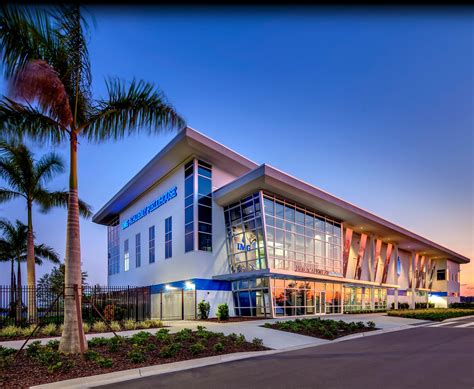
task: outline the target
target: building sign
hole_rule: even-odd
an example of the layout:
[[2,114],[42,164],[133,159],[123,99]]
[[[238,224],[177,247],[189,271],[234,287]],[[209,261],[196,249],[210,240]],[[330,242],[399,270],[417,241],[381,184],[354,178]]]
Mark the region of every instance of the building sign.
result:
[[243,236],[241,242],[237,242],[236,245],[237,251],[249,251],[253,249],[256,249],[257,245],[257,240],[255,235],[253,234],[247,234],[247,240],[248,240],[250,244],[245,245],[245,241]]
[[129,218],[122,223],[122,228],[123,230],[127,228],[142,218],[155,210],[172,199],[177,196],[177,187],[175,186],[162,195],[151,203]]
[[295,271],[298,272],[302,272],[327,276],[330,274],[327,270],[323,270],[318,268],[313,264],[301,263],[296,263],[295,266]]

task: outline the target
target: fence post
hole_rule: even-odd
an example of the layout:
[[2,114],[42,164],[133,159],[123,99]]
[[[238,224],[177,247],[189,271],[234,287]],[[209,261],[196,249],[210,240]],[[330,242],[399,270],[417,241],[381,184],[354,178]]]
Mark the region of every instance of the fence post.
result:
[[182,320],[184,320],[184,289],[183,287],[181,291],[182,303]]
[[163,291],[161,289],[160,291],[160,320],[164,319],[163,318],[162,305],[162,295]]

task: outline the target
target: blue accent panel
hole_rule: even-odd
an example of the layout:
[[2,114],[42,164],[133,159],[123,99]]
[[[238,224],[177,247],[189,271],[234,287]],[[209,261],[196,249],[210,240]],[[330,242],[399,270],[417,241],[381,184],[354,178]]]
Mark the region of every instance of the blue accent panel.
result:
[[387,295],[392,296],[396,293],[395,292],[394,289],[387,289]]
[[447,292],[429,292],[429,295],[432,296],[447,297]]
[[154,294],[159,293],[163,290],[165,290],[166,285],[174,288],[181,289],[187,289],[186,283],[189,282],[194,284],[196,290],[202,290],[225,291],[232,291],[231,282],[227,281],[220,280],[202,279],[187,279],[189,280],[184,280],[167,283],[152,285],[151,288],[151,293]]
[[407,296],[407,290],[399,290],[398,292],[398,296]]

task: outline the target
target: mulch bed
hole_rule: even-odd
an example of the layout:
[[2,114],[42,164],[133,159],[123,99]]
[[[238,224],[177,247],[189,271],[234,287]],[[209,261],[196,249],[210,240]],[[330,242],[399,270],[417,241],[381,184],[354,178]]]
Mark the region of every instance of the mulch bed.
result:
[[[379,328],[371,328],[367,326],[360,328],[349,328],[349,323],[343,323],[332,320],[308,319],[299,319],[292,321],[270,323],[266,323],[263,327],[297,334],[330,340],[332,340],[349,335],[377,330]],[[320,324],[321,325],[304,325],[312,322]],[[331,329],[328,333],[327,329],[334,328],[335,325],[337,329],[335,331]]]
[[[108,345],[92,346],[88,349],[97,352],[103,357],[113,359],[113,367],[99,367],[96,361],[87,360],[79,355],[61,355],[61,361],[72,362],[72,366],[66,369],[60,369],[54,372],[48,372],[48,368],[27,356],[23,350],[14,362],[0,368],[0,388],[27,388],[31,386],[64,380],[118,371],[193,359],[238,352],[268,350],[263,346],[247,342],[239,342],[223,334],[205,339],[198,337],[194,331],[190,340],[180,340],[181,348],[173,357],[164,358],[159,356],[160,350],[167,345],[177,343],[176,334],[169,334],[170,338],[166,341],[160,341],[152,334],[141,346],[148,347],[145,353],[146,360],[139,363],[133,363],[127,354],[133,347],[131,340],[127,337],[116,352],[110,351]],[[205,349],[197,354],[192,353],[190,347],[198,341],[205,345]],[[222,351],[215,351],[213,347],[218,342],[222,343],[224,347]]]
[[[48,335],[36,334],[36,332],[35,331],[35,335],[30,338],[30,340],[41,339],[45,339],[61,337],[61,334],[53,335]],[[19,340],[25,340],[28,338],[24,336],[20,336],[8,337],[0,336],[0,343],[3,342]],[[86,335],[91,334],[98,334],[111,333],[113,332],[109,329],[105,330],[107,331],[101,332],[91,330],[86,333]],[[150,330],[169,327],[169,326],[164,325],[160,327],[151,327],[147,329],[134,329],[137,330]],[[127,330],[123,329],[116,332],[119,336],[121,332],[128,331],[134,331],[132,330]]]

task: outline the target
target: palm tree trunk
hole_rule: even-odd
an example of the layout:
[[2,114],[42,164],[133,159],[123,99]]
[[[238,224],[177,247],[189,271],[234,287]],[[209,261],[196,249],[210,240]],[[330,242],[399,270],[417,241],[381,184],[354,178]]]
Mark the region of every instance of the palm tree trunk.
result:
[[65,268],[65,286],[64,309],[64,328],[60,342],[59,350],[66,353],[79,353],[81,350],[81,341],[85,347],[84,352],[87,348],[87,344],[82,326],[82,318],[81,305],[79,301],[79,312],[77,312],[75,296],[73,288],[75,284],[79,289],[79,300],[82,295],[81,270],[80,237],[78,194],[77,169],[77,133],[72,131],[70,142],[70,181],[68,207],[67,232]]
[[17,286],[16,293],[17,291],[16,306],[16,319],[17,325],[21,325],[22,315],[22,293],[21,272],[21,268],[20,255],[18,255],[17,262]]
[[27,274],[28,296],[28,321],[33,321],[36,317],[36,295],[35,290],[36,286],[35,267],[34,239],[32,220],[32,202],[28,199],[27,209],[28,207],[28,222],[27,245]]

